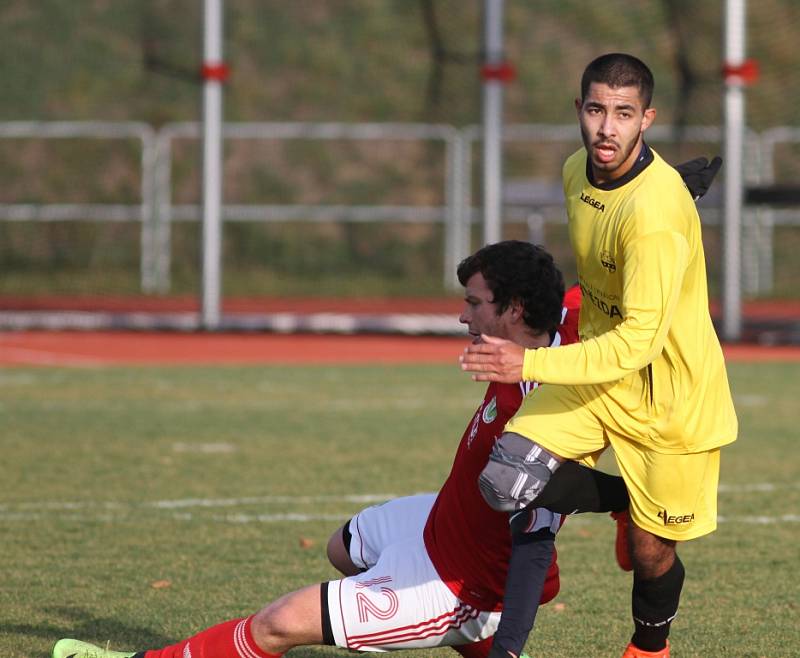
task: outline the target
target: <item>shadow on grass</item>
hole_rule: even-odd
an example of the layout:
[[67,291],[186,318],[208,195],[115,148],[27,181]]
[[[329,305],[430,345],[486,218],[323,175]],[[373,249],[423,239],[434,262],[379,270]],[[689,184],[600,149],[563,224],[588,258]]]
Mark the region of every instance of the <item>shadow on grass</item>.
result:
[[49,658],[52,647],[58,639],[67,638],[78,639],[105,647],[107,642],[111,643],[110,648],[114,650],[129,651],[139,651],[166,646],[179,640],[181,638],[170,638],[150,628],[132,625],[115,618],[94,616],[83,608],[63,606],[45,608],[44,613],[53,621],[27,624],[21,623],[4,625],[4,633],[43,638],[48,644],[48,653],[41,654],[41,658]]

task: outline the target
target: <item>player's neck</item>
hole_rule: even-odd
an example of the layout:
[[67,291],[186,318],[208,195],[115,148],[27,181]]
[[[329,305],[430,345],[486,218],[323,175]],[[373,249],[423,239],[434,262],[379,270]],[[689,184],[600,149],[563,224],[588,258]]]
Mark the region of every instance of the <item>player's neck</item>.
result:
[[552,341],[549,333],[545,332],[538,334],[532,334],[526,332],[517,339],[513,339],[516,343],[527,349],[533,349],[541,347],[546,347],[550,345]]

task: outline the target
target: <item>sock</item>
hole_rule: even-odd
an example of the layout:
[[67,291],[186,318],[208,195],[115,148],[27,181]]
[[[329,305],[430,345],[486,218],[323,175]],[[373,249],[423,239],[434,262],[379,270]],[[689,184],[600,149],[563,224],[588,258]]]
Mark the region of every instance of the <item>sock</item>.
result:
[[252,617],[241,619],[234,619],[209,628],[191,637],[176,644],[160,649],[147,651],[142,654],[143,658],[280,658],[281,654],[274,654],[265,652],[258,647],[253,639],[251,629]]
[[640,649],[653,652],[665,649],[671,623],[677,613],[685,571],[677,554],[673,564],[667,572],[652,580],[640,580],[634,575],[632,598],[632,607],[635,630],[630,642]]
[[622,478],[589,468],[573,461],[565,461],[560,465],[536,499],[535,506],[546,508],[558,513],[566,514],[588,512],[617,512],[627,509],[629,505],[628,493]]

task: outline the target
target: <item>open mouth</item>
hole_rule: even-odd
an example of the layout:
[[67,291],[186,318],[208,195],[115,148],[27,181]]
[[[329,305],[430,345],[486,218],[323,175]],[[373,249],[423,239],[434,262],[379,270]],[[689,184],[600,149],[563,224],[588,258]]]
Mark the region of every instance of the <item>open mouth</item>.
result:
[[602,162],[609,162],[613,160],[616,154],[617,150],[616,146],[609,144],[595,144],[594,148],[597,159]]

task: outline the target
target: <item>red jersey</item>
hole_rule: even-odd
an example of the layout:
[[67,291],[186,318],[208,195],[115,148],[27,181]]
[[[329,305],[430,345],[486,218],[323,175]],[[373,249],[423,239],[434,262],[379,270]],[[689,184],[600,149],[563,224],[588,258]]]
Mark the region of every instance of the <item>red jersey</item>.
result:
[[[489,383],[484,399],[461,439],[450,473],[434,503],[424,529],[424,539],[427,551],[439,575],[455,595],[477,609],[496,611],[501,609],[511,549],[511,538],[508,513],[493,511],[484,500],[478,487],[478,477],[485,466],[495,442],[502,433],[506,423],[517,411],[524,396],[538,387],[538,383],[499,384]],[[576,286],[566,292],[562,316],[562,322],[551,346],[578,342],[578,313],[580,305],[580,289]],[[559,587],[558,569],[555,550],[544,587],[541,603],[546,603],[556,595]]]

